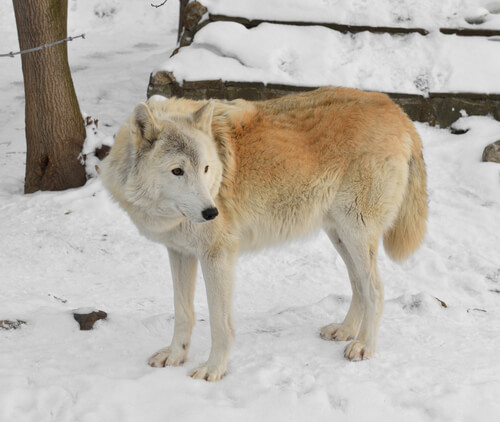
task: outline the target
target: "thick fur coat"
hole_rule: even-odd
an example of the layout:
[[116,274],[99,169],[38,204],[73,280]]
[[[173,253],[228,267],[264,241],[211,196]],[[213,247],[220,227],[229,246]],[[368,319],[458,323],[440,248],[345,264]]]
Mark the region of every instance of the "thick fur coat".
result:
[[262,102],[172,99],[161,100],[156,97],[138,106],[116,136],[115,144],[102,166],[101,173],[104,184],[129,215],[144,235],[167,246],[174,284],[175,318],[174,336],[171,345],[152,356],[149,361],[152,366],[179,365],[187,358],[194,318],[193,297],[197,263],[201,264],[207,290],[212,338],[212,347],[208,360],[192,372],[190,376],[215,381],[224,376],[233,336],[231,303],[234,266],[239,252],[256,250],[324,229],[346,264],[353,292],[352,304],[343,322],[321,328],[321,337],[330,340],[352,340],[345,349],[346,359],[357,360],[369,358],[375,351],[377,332],[383,308],[383,286],[378,273],[376,261],[380,237],[389,256],[398,261],[405,259],[417,249],[425,236],[427,212],[426,176],[421,141],[411,121],[386,95],[343,88],[325,88]]

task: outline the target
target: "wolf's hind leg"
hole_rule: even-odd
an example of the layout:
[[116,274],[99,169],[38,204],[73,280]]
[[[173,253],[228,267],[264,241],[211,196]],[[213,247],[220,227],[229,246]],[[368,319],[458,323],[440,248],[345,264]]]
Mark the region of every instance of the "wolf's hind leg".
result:
[[[368,222],[361,224],[350,224],[346,222],[334,233],[329,234],[330,238],[337,233],[337,243],[332,239],[347,266],[353,291],[353,299],[347,315],[344,321],[340,326],[343,339],[354,338],[347,346],[344,354],[347,359],[356,361],[371,358],[375,352],[378,328],[383,310],[384,296],[384,289],[378,273],[376,260],[379,236],[379,230]],[[337,336],[334,325],[324,327],[322,332],[326,335]]]
[[197,269],[197,260],[195,256],[182,254],[174,250],[168,249],[174,289],[174,303],[175,313],[174,334],[170,346],[159,351],[149,358],[149,364],[154,367],[173,366],[182,365],[187,358],[189,348],[192,329],[194,322],[194,308],[193,306],[195,282]]
[[332,323],[321,328],[320,335],[323,339],[329,340],[340,341],[352,340],[357,336],[363,317],[363,310],[361,294],[359,287],[359,276],[353,261],[345,245],[342,241],[337,231],[329,228],[326,232],[334,246],[346,265],[351,283],[353,294],[351,304],[347,314],[344,320],[341,324]]

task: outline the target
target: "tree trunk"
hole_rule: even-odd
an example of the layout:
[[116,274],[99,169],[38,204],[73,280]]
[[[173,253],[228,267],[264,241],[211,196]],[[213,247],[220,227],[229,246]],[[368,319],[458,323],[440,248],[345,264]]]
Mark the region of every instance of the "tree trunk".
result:
[[[25,93],[25,118],[27,147],[25,193],[30,193],[40,190],[61,190],[84,185],[86,178],[84,166],[78,160],[86,135],[83,121],[72,80],[67,58],[67,42],[58,45],[22,55],[22,65]],[[13,0],[20,49],[24,50],[57,41],[67,37],[67,0]]]
[[189,0],[180,0],[179,3],[179,16],[178,33],[178,37],[177,42],[179,43],[180,42],[182,37],[182,33],[184,29],[185,21],[184,17],[185,13],[185,10],[189,2]]

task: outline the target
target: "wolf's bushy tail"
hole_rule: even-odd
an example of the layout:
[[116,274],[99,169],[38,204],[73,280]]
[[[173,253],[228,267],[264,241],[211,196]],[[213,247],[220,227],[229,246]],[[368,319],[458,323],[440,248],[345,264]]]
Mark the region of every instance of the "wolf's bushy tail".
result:
[[427,208],[426,171],[422,153],[422,143],[420,138],[413,126],[410,133],[412,140],[412,155],[409,161],[409,174],[407,188],[397,217],[393,225],[384,235],[384,247],[390,258],[396,261],[402,261],[406,259],[419,247],[423,240],[426,232]]

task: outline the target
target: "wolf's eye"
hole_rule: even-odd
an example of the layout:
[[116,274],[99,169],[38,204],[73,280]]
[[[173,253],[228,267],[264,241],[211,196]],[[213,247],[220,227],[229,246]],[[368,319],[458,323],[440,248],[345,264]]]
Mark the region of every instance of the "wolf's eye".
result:
[[207,165],[204,170],[205,173],[207,173],[209,168],[209,166]]
[[176,168],[172,170],[172,173],[177,176],[181,176],[185,173],[184,172],[181,168]]

